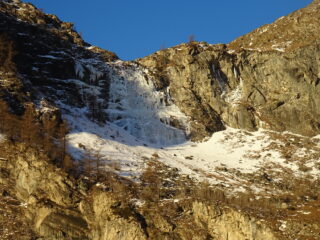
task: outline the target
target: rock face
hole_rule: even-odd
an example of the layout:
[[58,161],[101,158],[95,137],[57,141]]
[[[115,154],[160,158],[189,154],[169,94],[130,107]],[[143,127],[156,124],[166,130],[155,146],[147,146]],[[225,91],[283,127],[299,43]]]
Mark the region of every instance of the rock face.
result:
[[[106,71],[104,67],[104,61],[109,61],[116,60],[117,56],[110,52],[91,46],[83,41],[80,36],[73,28],[73,24],[60,21],[56,16],[45,14],[32,5],[17,1],[0,1],[0,50],[1,62],[0,71],[1,82],[0,86],[1,90],[1,98],[6,100],[11,106],[13,111],[17,112],[18,108],[22,108],[23,102],[34,101],[38,106],[43,98],[53,103],[59,101],[65,104],[70,104],[74,106],[89,106],[98,97],[107,98],[108,88],[106,80]],[[91,89],[98,86],[106,89],[98,94]]]
[[94,226],[89,234],[90,239],[97,239],[101,240],[108,239],[123,239],[142,240],[147,239],[147,237],[144,230],[137,219],[135,219],[134,215],[125,218],[114,213],[114,209],[119,203],[110,193],[106,193],[102,191],[97,190],[92,192],[91,201],[84,201],[80,203],[80,207],[81,211],[84,215],[90,226]]
[[272,231],[260,222],[231,209],[225,210],[225,212],[219,211],[220,210],[202,203],[196,202],[193,205],[196,222],[206,227],[212,236],[216,236],[220,239],[237,240],[243,239],[252,240],[274,240],[278,239]]
[[0,169],[6,171],[6,178],[1,178],[1,185],[7,186],[7,191],[16,196],[26,207],[24,213],[35,232],[46,239],[54,240],[69,239],[93,239],[97,240],[108,239],[145,239],[145,235],[139,224],[132,218],[126,219],[116,215],[112,212],[112,207],[116,202],[115,198],[111,195],[102,191],[94,191],[90,193],[90,196],[86,196],[87,193],[77,186],[76,182],[69,178],[64,172],[48,163],[46,157],[22,145],[14,146],[7,145],[1,148],[2,152],[1,156],[6,156],[6,160],[1,162]]
[[[78,240],[125,240],[162,239],[174,239],[189,240],[191,235],[200,240],[211,239],[245,240],[276,239],[273,232],[268,227],[244,214],[234,210],[213,206],[199,202],[194,202],[191,209],[187,210],[187,206],[177,207],[182,211],[177,219],[167,219],[156,209],[148,207],[141,209],[126,204],[130,196],[125,192],[120,193],[128,195],[119,198],[119,192],[104,187],[94,186],[89,187],[84,179],[77,181],[67,176],[65,172],[49,163],[45,155],[27,147],[23,144],[1,144],[0,184],[6,187],[6,193],[16,197],[21,202],[23,215],[29,227],[40,237],[36,239],[57,240],[67,239]],[[192,228],[187,227],[192,224]]]
[[318,134],[320,129],[319,116],[319,79],[320,75],[319,64],[319,41],[317,37],[320,31],[318,22],[320,17],[320,6],[317,1],[309,6],[290,15],[279,19],[274,23],[260,28],[249,34],[242,37],[227,45],[211,45],[193,42],[160,51],[147,57],[137,60],[140,64],[150,69],[157,78],[159,89],[170,86],[170,93],[176,105],[178,105],[185,114],[194,120],[192,124],[193,130],[192,139],[199,140],[215,131],[220,130],[227,126],[252,130],[262,127],[280,131],[286,130],[305,135],[313,135]]
[[[318,96],[320,92],[319,81],[319,44],[314,43],[288,52],[249,50],[243,49],[233,52],[226,45],[215,46],[195,43],[185,44],[169,49],[158,52],[143,59],[138,59],[139,63],[151,69],[160,81],[160,88],[164,84],[170,86],[170,93],[174,102],[185,114],[193,119],[193,133],[192,138],[197,140],[209,135],[214,131],[221,130],[225,125],[233,127],[254,130],[260,127],[281,131],[289,131],[305,135],[314,135],[319,133],[319,100]],[[163,66],[158,65],[163,62]]]
[[1,163],[1,169],[7,173],[6,178],[1,178],[1,184],[5,186],[7,191],[14,195],[26,206],[24,215],[26,216],[33,229],[41,236],[48,236],[48,239],[57,239],[61,238],[67,233],[75,239],[84,239],[85,233],[87,229],[87,225],[74,206],[78,198],[72,193],[75,188],[71,181],[66,181],[65,176],[58,171],[50,164],[46,161],[46,157],[38,154],[29,149],[26,149],[24,145],[20,145],[19,147],[1,146],[2,156],[7,157]]
[[[148,91],[155,92],[163,99],[163,104],[176,105],[188,119],[188,123],[173,116],[158,117],[163,123],[185,131],[185,135],[195,141],[201,140],[215,132],[221,130],[228,126],[250,130],[255,130],[260,127],[281,131],[289,131],[305,135],[314,135],[320,132],[319,88],[320,84],[319,56],[319,42],[317,38],[319,31],[319,2],[314,2],[309,6],[290,15],[279,19],[274,23],[260,28],[249,34],[242,37],[227,45],[213,45],[193,42],[166,49],[136,61],[140,67],[133,63],[109,63],[117,59],[114,54],[89,45],[83,41],[70,24],[61,22],[57,17],[43,13],[31,5],[19,2],[5,1],[0,4],[2,25],[0,25],[2,66],[1,96],[10,102],[14,109],[19,109],[19,103],[26,101],[40,101],[43,97],[52,102],[58,102],[80,108],[86,107],[92,118],[100,122],[114,118],[113,104],[122,105],[116,97],[117,103],[109,101],[110,83],[121,83],[125,78],[138,76],[139,71],[143,73],[140,78],[141,85],[154,84]],[[127,124],[119,123],[124,129],[136,122]],[[116,111],[122,110],[123,106],[117,106]],[[119,94],[112,88],[112,95]],[[136,133],[138,138],[142,133]]]

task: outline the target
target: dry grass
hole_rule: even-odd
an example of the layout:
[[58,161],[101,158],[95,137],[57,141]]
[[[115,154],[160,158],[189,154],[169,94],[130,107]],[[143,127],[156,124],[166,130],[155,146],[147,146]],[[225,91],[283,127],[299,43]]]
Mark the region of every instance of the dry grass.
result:
[[3,185],[0,185],[0,240],[13,240],[11,239],[27,240],[36,239],[36,235],[34,233],[31,229],[28,221],[24,215],[22,210],[27,206],[21,205],[23,204],[13,197],[6,191],[7,187]]

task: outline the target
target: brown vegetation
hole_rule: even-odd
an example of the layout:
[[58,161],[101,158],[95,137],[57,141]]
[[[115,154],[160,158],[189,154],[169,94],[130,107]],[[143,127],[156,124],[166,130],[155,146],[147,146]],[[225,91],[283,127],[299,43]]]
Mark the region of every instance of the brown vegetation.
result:
[[1,51],[0,60],[0,70],[8,72],[13,72],[17,69],[15,69],[15,65],[13,59],[16,53],[14,49],[15,49],[13,41],[11,41],[9,37],[3,34],[1,35],[0,36],[0,53]]
[[24,108],[24,112],[22,116],[11,113],[5,101],[0,101],[0,133],[5,134],[6,140],[14,144],[22,142],[29,147],[45,152],[50,159],[60,167],[62,167],[67,170],[72,169],[72,158],[66,154],[66,134],[68,130],[66,123],[62,121],[52,120],[41,121],[36,110],[34,105],[31,103],[25,104]]

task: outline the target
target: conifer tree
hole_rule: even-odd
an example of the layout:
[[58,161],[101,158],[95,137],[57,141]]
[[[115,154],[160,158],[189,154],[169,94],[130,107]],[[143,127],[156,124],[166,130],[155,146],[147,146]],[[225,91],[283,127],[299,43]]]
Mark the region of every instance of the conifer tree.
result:
[[67,139],[66,135],[68,131],[67,123],[63,121],[59,126],[57,139],[58,145],[58,153],[59,159],[58,159],[61,164],[62,164],[65,158],[67,149]]
[[40,129],[40,125],[37,123],[36,118],[36,112],[33,104],[27,104],[25,107],[25,111],[22,117],[21,122],[20,130],[21,132],[21,140],[25,142],[34,146],[40,143],[41,142]]

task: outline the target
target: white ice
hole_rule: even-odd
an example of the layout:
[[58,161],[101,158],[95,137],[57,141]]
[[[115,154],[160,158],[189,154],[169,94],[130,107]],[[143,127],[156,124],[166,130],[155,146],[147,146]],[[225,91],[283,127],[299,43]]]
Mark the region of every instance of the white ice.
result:
[[[186,141],[186,134],[188,131],[188,119],[171,100],[168,96],[168,90],[165,92],[156,91],[152,81],[147,79],[143,69],[130,68],[122,68],[110,69],[111,75],[108,109],[106,111],[109,117],[109,121],[124,129],[129,133],[139,139],[147,142],[151,144],[160,146],[178,144]],[[170,122],[174,120],[177,121],[184,127],[184,131],[170,126]]]

